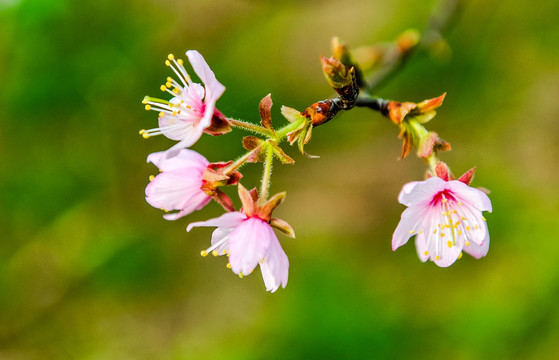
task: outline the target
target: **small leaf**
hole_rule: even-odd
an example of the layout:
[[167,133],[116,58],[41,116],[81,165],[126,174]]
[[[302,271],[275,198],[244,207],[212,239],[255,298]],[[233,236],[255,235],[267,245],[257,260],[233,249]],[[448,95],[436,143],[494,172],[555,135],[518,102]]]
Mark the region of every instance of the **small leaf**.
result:
[[281,111],[282,114],[288,121],[292,123],[301,120],[301,118],[304,118],[298,110],[286,106],[282,106]]
[[295,234],[293,229],[290,224],[283,220],[275,218],[274,218],[270,220],[270,225],[275,228],[277,229],[289,237],[294,238],[295,238]]
[[242,205],[243,213],[250,217],[254,214],[254,200],[251,194],[243,185],[239,183],[238,186],[238,192]]
[[474,167],[473,167],[461,176],[458,180],[466,184],[467,185],[469,185],[473,179],[475,172],[476,168]]
[[419,143],[417,154],[418,157],[423,158],[427,158],[432,154],[435,144],[436,143],[438,138],[438,134],[434,132],[428,132],[428,134],[422,137]]
[[269,199],[268,202],[259,209],[258,214],[261,218],[265,220],[269,220],[274,209],[278,206],[284,201],[287,192],[283,192],[281,193],[276,194]]
[[253,150],[258,147],[261,146],[264,141],[261,139],[257,137],[253,136],[247,136],[242,139],[243,147],[248,150]]
[[440,178],[445,181],[449,181],[450,179],[449,170],[447,165],[443,162],[439,161],[436,166],[435,170],[436,176]]
[[389,101],[387,107],[388,113],[386,114],[395,124],[400,125],[407,114],[417,106],[415,103],[407,102],[402,103],[395,101]]
[[262,99],[259,105],[259,106],[261,121],[262,126],[268,129],[273,131],[271,113],[271,108],[273,104],[271,97],[271,94],[268,94],[267,96]]
[[441,95],[441,96],[434,98],[422,101],[421,103],[417,104],[417,110],[418,112],[425,113],[437,108],[441,106],[445,98],[446,94],[446,92]]
[[230,198],[224,193],[219,189],[216,189],[215,194],[212,198],[221,205],[226,211],[230,212],[235,211],[233,204]]
[[268,143],[270,143],[276,156],[282,163],[283,164],[293,164],[296,162],[284,152],[282,148],[278,146],[275,142],[271,141]]

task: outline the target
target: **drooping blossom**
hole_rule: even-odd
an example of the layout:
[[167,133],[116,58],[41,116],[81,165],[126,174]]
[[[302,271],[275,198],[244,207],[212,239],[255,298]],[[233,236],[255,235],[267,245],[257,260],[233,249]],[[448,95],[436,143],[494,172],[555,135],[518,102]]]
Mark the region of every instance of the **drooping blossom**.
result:
[[279,194],[274,197],[262,207],[256,206],[256,196],[254,191],[249,192],[239,184],[239,191],[243,204],[243,211],[228,212],[219,217],[205,221],[188,224],[187,231],[189,231],[194,227],[209,226],[218,228],[212,233],[211,246],[206,250],[202,252],[203,257],[211,253],[215,256],[226,255],[230,257],[228,266],[236,274],[242,277],[251,273],[259,263],[262,275],[267,291],[275,292],[281,286],[285,288],[288,278],[289,261],[281,246],[272,226],[276,227],[290,236],[294,237],[291,227],[282,220],[268,218],[272,210],[282,201],[285,194]]
[[164,218],[168,220],[175,220],[191,213],[204,207],[212,199],[200,188],[204,185],[203,174],[209,163],[203,156],[192,150],[188,149],[180,149],[176,156],[169,158],[165,157],[165,152],[159,152],[153,153],[148,156],[147,161],[152,163],[158,167],[161,172],[150,181],[145,190],[146,200],[151,206],[168,211],[178,210],[178,212],[165,214]]
[[424,262],[429,259],[441,267],[447,267],[454,263],[464,251],[477,259],[487,255],[490,239],[486,221],[482,214],[483,211],[492,211],[492,206],[489,198],[484,192],[469,186],[474,170],[470,170],[458,180],[449,180],[448,169],[444,163],[438,163],[437,168],[437,176],[431,177],[424,181],[410,182],[404,186],[398,197],[399,202],[407,206],[393,235],[392,242],[393,251],[405,244],[411,236],[416,236],[416,247],[419,258]]
[[169,101],[151,97],[145,97],[143,102],[148,110],[154,110],[159,112],[159,127],[148,130],[143,130],[139,133],[145,138],[162,134],[171,139],[179,142],[169,149],[167,153],[168,157],[175,156],[180,149],[192,146],[201,136],[204,131],[214,135],[231,131],[224,117],[215,107],[216,102],[225,90],[224,86],[219,82],[201,54],[194,50],[188,50],[186,54],[193,69],[205,86],[192,81],[184,66],[182,59],[176,60],[172,54],[168,56],[166,63],[175,73],[180,81],[178,81],[168,76],[166,84],[161,86],[161,90],[168,92],[174,97]]

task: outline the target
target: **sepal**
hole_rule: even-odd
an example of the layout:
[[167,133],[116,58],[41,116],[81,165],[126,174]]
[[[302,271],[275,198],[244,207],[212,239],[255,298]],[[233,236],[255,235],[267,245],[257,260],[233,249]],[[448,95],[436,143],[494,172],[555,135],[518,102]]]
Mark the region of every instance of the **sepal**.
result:
[[293,229],[290,224],[283,220],[282,219],[272,218],[270,221],[270,225],[283,233],[287,236],[293,238],[295,238],[295,233]]

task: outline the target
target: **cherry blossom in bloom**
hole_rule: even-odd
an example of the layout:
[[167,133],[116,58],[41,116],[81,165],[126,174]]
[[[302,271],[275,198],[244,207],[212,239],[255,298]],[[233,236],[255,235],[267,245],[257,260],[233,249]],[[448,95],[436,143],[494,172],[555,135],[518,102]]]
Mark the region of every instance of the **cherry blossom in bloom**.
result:
[[[226,213],[219,217],[205,221],[188,224],[187,232],[195,227],[208,226],[218,228],[212,233],[211,246],[206,250],[202,252],[203,257],[211,253],[215,256],[227,255],[229,259],[228,267],[236,274],[242,277],[251,274],[255,268],[259,264],[267,291],[274,292],[281,286],[285,288],[288,278],[289,261],[281,246],[272,226],[277,228],[289,235],[294,237],[291,227],[283,221],[278,219],[267,219],[275,206],[279,205],[285,194],[278,194],[262,207],[256,206],[256,196],[252,197],[253,191],[249,192],[239,184],[239,192],[244,199],[242,212],[236,211]],[[252,199],[255,203],[246,206]]]
[[179,81],[169,77],[165,85],[161,85],[161,90],[170,93],[173,97],[170,101],[151,97],[145,97],[143,102],[148,110],[154,110],[159,112],[159,128],[139,131],[144,138],[162,134],[171,139],[179,142],[169,149],[167,155],[168,157],[175,156],[180,149],[192,146],[201,136],[204,131],[216,136],[231,130],[223,115],[215,107],[216,102],[225,90],[224,86],[219,82],[201,54],[194,50],[188,50],[186,54],[193,69],[204,85],[192,81],[184,66],[182,59],[176,60],[171,53],[166,63],[175,73]]
[[416,247],[419,258],[424,262],[429,259],[441,267],[448,267],[461,257],[463,251],[476,258],[481,258],[487,254],[489,247],[490,239],[486,221],[482,214],[483,211],[492,211],[491,201],[485,193],[475,188],[470,187],[469,183],[473,176],[473,169],[469,171],[458,180],[449,180],[448,170],[442,162],[437,167],[437,176],[429,178],[424,181],[410,182],[404,186],[398,197],[399,202],[408,207],[403,213],[400,221],[393,235],[392,246],[394,250],[405,244],[411,236],[416,236]]
[[146,200],[151,206],[168,211],[178,210],[178,212],[165,214],[164,218],[168,220],[175,220],[191,213],[204,207],[212,199],[201,188],[205,183],[203,179],[203,175],[209,163],[203,156],[192,150],[186,149],[181,149],[176,156],[169,158],[165,157],[165,152],[159,152],[153,153],[148,156],[147,161],[152,163],[158,167],[161,172],[150,181],[145,190]]

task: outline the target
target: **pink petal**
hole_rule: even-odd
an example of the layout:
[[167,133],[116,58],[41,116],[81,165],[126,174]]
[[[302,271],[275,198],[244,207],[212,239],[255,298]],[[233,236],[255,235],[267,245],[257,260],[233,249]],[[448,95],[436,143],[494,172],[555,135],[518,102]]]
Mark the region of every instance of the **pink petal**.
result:
[[487,231],[486,237],[483,241],[481,245],[476,244],[475,242],[470,242],[469,246],[464,246],[463,249],[465,252],[478,259],[487,255],[489,247],[490,241],[489,237],[489,233]]
[[199,189],[202,185],[201,172],[193,172],[188,169],[182,169],[167,172],[163,172],[156,176],[147,186],[145,192],[147,202],[154,207],[169,210],[182,210],[192,197],[199,195],[205,195],[204,199],[209,197]]
[[188,202],[182,206],[182,209],[177,213],[170,213],[162,216],[167,220],[175,220],[182,217],[187,215],[197,210],[200,210],[210,202],[211,198],[204,193],[200,192],[188,200]]
[[[408,242],[409,238],[417,233],[424,228],[423,223],[430,209],[427,206],[418,205],[416,206],[407,208],[401,215],[401,219],[392,237],[392,249],[395,250]],[[409,232],[413,230],[413,234]]]
[[183,168],[197,168],[203,171],[209,164],[207,159],[195,151],[187,149],[181,149],[176,156],[169,158],[165,157],[166,152],[158,152],[150,154],[147,159],[147,162],[151,162],[155,165],[162,171],[170,171]]
[[[225,87],[216,79],[215,75],[208,65],[204,58],[198,51],[194,50],[190,50],[186,52],[186,54],[192,67],[199,78],[201,79],[205,86],[206,91],[205,102],[211,101],[215,102],[223,93],[225,91]],[[212,110],[212,116],[213,114],[213,108]]]
[[481,211],[492,211],[492,206],[491,202],[489,198],[486,194],[479,190],[475,188],[469,186],[457,180],[448,182],[448,187],[462,202],[469,203],[477,209]]
[[429,258],[429,253],[425,254],[426,251],[428,251],[427,246],[426,238],[424,233],[416,236],[415,243],[418,256],[422,262],[426,262]]
[[413,206],[420,203],[429,203],[437,193],[445,189],[447,183],[438,177],[432,177],[428,179],[420,182],[413,182],[405,185],[399,195],[398,199],[401,204],[408,206]]
[[263,262],[260,265],[262,276],[264,280],[267,291],[274,292],[278,289],[280,285],[284,288],[287,284],[288,278],[289,261],[278,240],[277,237],[271,241],[269,248]]
[[458,243],[449,247],[448,245],[448,241],[453,241],[445,239],[446,240],[440,239],[438,253],[439,259],[436,258],[436,253],[430,251],[430,256],[433,261],[440,267],[447,267],[453,264],[457,260],[459,256],[462,251],[462,246]]
[[268,249],[270,242],[277,239],[270,225],[263,221],[257,218],[248,218],[239,225],[236,230],[229,235],[229,245],[230,251],[229,262],[234,273],[246,275],[250,274],[257,265],[264,257]]
[[181,149],[189,147],[193,145],[201,136],[203,132],[204,128],[194,126],[191,127],[189,132],[185,134],[184,138],[179,142],[166,151],[166,157],[168,158],[176,156]]
[[199,222],[190,223],[187,228],[187,232],[188,231],[195,227],[211,227],[230,228],[234,228],[240,225],[247,217],[246,215],[240,212],[229,212],[224,214],[219,217]]

